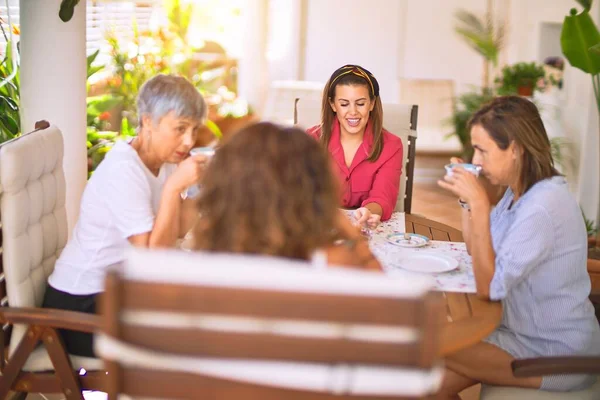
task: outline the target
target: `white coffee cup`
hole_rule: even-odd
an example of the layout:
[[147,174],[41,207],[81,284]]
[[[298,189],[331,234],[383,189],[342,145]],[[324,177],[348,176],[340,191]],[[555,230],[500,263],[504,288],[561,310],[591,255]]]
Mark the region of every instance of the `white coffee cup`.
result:
[[451,176],[453,175],[453,169],[457,167],[461,167],[476,176],[479,176],[480,172],[482,168],[481,166],[468,163],[451,163],[446,165],[445,164],[446,174],[446,175]]
[[190,151],[190,155],[194,156],[199,154],[204,155],[207,157],[213,157],[215,153],[215,149],[212,147],[195,147],[197,148],[192,148]]

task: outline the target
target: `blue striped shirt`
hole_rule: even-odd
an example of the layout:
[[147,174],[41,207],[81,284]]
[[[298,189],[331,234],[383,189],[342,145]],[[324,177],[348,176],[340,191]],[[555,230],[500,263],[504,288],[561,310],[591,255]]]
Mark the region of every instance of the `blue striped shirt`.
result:
[[[500,346],[517,358],[547,356],[600,354],[600,328],[591,303],[588,298],[591,288],[590,278],[587,269],[587,235],[581,212],[577,203],[568,190],[566,182],[563,177],[556,176],[537,183],[513,204],[513,193],[509,188],[491,215],[491,233],[495,255],[495,271],[490,287],[490,297],[494,300],[502,300],[503,314],[501,325],[488,341]],[[546,377],[541,389],[558,390],[569,390],[556,381],[553,385]]]

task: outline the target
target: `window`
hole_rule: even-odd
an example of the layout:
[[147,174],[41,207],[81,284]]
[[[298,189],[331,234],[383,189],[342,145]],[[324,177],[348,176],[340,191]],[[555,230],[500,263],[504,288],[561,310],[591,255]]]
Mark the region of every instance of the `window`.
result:
[[87,50],[88,54],[102,48],[105,41],[105,36],[107,31],[112,30],[120,41],[125,42],[133,37],[133,28],[134,20],[138,30],[143,31],[148,29],[157,17],[156,12],[160,7],[160,0],[154,0],[113,1],[109,0],[88,0],[86,13],[87,39]]
[[[133,21],[135,20],[140,30],[148,29],[152,22],[156,10],[160,8],[161,0],[131,0],[127,1],[121,0],[87,0],[86,9],[87,43],[87,54],[91,53],[102,47],[104,43],[105,33],[108,29],[113,29],[119,39],[126,40],[133,36]],[[9,0],[11,24],[20,26],[19,9],[19,0]],[[0,23],[7,37],[9,36],[6,0],[0,0]],[[0,50],[3,55],[6,42],[4,35],[0,34]]]

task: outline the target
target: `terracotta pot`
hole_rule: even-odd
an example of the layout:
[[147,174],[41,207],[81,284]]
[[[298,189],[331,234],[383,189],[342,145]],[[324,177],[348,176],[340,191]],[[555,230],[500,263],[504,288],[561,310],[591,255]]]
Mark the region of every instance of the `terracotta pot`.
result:
[[600,274],[600,260],[588,258],[587,261],[587,267],[589,272],[592,273]]
[[[233,134],[248,125],[259,121],[258,117],[254,115],[248,115],[240,118],[228,117],[222,117],[213,115],[211,119],[220,129],[223,135],[223,139],[225,140]],[[206,127],[202,127],[199,132],[195,147],[199,147],[206,146],[214,140],[214,137],[211,131]]]
[[257,116],[253,115],[247,115],[239,118],[229,117],[219,117],[213,121],[218,125],[222,132],[224,137],[225,138],[245,127],[259,120]]
[[520,96],[531,97],[533,94],[533,86],[520,86],[517,88],[517,92]]

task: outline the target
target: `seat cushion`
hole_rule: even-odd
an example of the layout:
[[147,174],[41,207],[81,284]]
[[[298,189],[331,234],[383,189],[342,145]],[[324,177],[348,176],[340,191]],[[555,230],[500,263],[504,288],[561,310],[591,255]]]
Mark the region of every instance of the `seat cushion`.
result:
[[[53,365],[45,348],[41,346],[33,351],[24,366],[22,370],[31,372],[50,371],[54,370]],[[104,370],[104,364],[101,359],[95,358],[75,356],[71,355],[70,358],[74,369],[78,369],[83,368],[88,371]]]
[[480,400],[502,400],[511,399],[534,400],[596,400],[600,399],[600,379],[598,379],[595,384],[585,390],[570,392],[551,392],[532,389],[528,389],[512,387],[505,387],[486,385],[482,385]]

